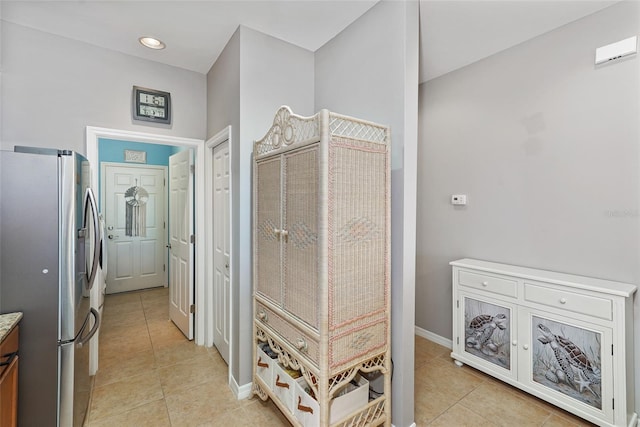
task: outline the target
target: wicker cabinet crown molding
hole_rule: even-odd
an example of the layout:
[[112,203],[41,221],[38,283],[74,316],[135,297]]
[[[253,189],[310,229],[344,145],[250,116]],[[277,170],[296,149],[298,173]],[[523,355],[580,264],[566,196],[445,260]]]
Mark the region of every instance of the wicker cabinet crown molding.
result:
[[[294,425],[390,425],[390,133],[388,127],[323,110],[311,117],[296,116],[288,107],[280,107],[266,136],[254,144],[253,200],[254,376],[254,392],[264,399],[271,397]],[[380,396],[355,407],[337,419],[331,408],[340,406],[335,399],[349,382],[357,383],[362,374],[375,371],[381,373],[384,390]],[[300,371],[318,406],[313,422],[304,421],[296,414],[297,406],[308,412],[313,410],[299,402],[289,403],[292,395],[289,385],[283,383],[283,367]],[[264,362],[265,355],[257,346],[265,341],[278,360]]]

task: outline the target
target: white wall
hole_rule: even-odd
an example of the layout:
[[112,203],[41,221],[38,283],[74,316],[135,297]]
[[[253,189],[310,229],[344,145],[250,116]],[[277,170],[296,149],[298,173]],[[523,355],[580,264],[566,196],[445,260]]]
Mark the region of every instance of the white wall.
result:
[[[10,149],[15,145],[28,145],[71,149],[85,154],[85,126],[95,126],[204,139],[206,118],[206,81],[204,75],[119,53],[77,41],[64,38],[3,21],[1,30],[2,74],[1,148]],[[173,122],[170,126],[134,123],[131,117],[132,85],[147,87],[170,92],[172,97]]]
[[[638,2],[623,2],[420,86],[420,144],[419,148],[416,304],[422,308],[417,312],[416,325],[446,338],[452,337],[451,280],[449,261],[463,257],[470,257],[640,284],[639,170],[640,60],[637,56],[600,67],[594,67],[594,53],[596,48],[640,33]],[[635,310],[636,410],[640,408],[640,299],[636,297]],[[455,209],[449,202],[450,194],[468,194],[468,206]]]
[[226,126],[231,125],[235,129],[239,128],[240,112],[240,29],[238,28],[233,35],[207,74],[207,139],[212,137]]
[[280,106],[289,105],[295,113],[306,115],[313,114],[313,70],[314,58],[312,52],[246,27],[241,27],[241,59],[240,63],[241,83],[240,112],[240,159],[241,163],[239,189],[240,207],[238,221],[241,225],[237,243],[241,248],[238,283],[240,292],[239,316],[240,326],[239,337],[239,358],[240,371],[237,379],[240,385],[252,381],[252,324],[253,320],[252,299],[252,260],[251,253],[252,243],[251,202],[253,141],[262,138],[272,125],[275,113]]
[[[262,138],[272,124],[275,113],[281,105],[288,105],[297,113],[305,115],[313,114],[313,53],[283,41],[248,28],[241,26],[225,49],[225,53],[215,63],[208,75],[209,92],[208,97],[209,112],[207,133],[211,136],[228,124],[232,125],[232,140],[234,202],[232,215],[235,221],[233,233],[235,265],[232,266],[234,275],[233,294],[234,317],[232,374],[237,384],[242,385],[252,382],[252,288],[251,215],[252,161],[253,141]],[[238,108],[237,123],[235,114],[223,111],[227,103],[234,110]]]
[[415,196],[417,133],[418,41],[418,2],[382,1],[316,52],[315,80],[316,110],[324,108],[340,113],[390,125],[392,134],[392,356],[394,366],[392,392],[392,412],[394,426],[410,426],[414,420],[414,374]]
[[[240,147],[237,134],[240,124],[240,30],[237,29],[207,74],[207,139],[211,138],[227,126],[232,127],[230,147],[231,164],[230,165],[232,190],[238,187],[240,168]],[[231,200],[231,206],[232,228],[230,237],[233,243],[231,255],[232,301],[231,341],[230,356],[233,360],[229,360],[232,377],[237,379],[239,366],[237,358],[238,353],[238,339],[239,331],[238,312],[237,308],[239,304],[237,289],[238,265],[233,261],[239,259],[240,249],[237,243],[240,223],[234,219],[239,216],[239,199],[235,190]]]
[[252,161],[253,141],[262,138],[271,126],[277,108],[285,104],[290,106],[293,110],[308,114],[312,112],[313,102],[313,53],[246,27],[240,27],[241,42],[240,79],[241,84],[240,101],[240,130],[239,134],[240,156],[239,199],[239,238],[236,242],[240,248],[238,284],[239,288],[239,322],[240,326],[238,338],[239,346],[239,372],[236,378],[239,384],[249,383],[252,379],[252,298],[251,215]]

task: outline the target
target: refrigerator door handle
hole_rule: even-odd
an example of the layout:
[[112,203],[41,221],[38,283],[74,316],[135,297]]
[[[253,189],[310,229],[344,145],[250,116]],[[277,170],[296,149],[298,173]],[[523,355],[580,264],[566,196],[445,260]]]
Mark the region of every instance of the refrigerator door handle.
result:
[[86,229],[87,209],[91,209],[91,217],[93,222],[94,242],[94,250],[92,260],[91,270],[86,272],[87,278],[87,289],[90,290],[94,283],[100,259],[100,245],[101,241],[100,236],[100,225],[98,217],[98,210],[96,201],[92,190],[90,187],[86,189],[85,198],[85,203],[84,218],[85,224],[83,224],[83,229]]
[[95,335],[100,325],[101,319],[100,321],[100,316],[98,312],[95,308],[91,308],[90,312],[94,317],[95,322],[93,326],[86,336],[82,338],[82,334],[86,328],[89,319],[88,315],[76,341],[76,346],[81,347],[89,342],[91,338]]

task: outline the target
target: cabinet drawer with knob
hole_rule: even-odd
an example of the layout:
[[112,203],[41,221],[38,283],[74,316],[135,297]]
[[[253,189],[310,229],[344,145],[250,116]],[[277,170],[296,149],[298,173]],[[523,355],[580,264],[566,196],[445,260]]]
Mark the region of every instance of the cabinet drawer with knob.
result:
[[524,300],[530,302],[541,304],[586,315],[608,320],[612,320],[612,300],[578,293],[560,289],[556,289],[546,286],[524,282]]
[[297,352],[308,359],[317,366],[319,359],[319,343],[317,338],[295,327],[291,322],[260,303],[256,303],[256,308],[255,319],[261,326],[265,327],[280,337]]
[[517,295],[517,280],[514,280],[493,275],[481,274],[469,271],[461,270],[458,275],[459,284],[465,286],[502,295],[515,298]]

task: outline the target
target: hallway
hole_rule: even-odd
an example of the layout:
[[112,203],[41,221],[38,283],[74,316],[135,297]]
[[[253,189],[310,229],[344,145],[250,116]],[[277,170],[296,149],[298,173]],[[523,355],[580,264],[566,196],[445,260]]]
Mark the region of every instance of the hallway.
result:
[[127,426],[243,426],[263,425],[274,426],[288,426],[289,424],[271,402],[262,402],[256,398],[237,401],[227,384],[227,366],[215,348],[199,347],[187,340],[169,319],[168,304],[168,288],[156,288],[150,290],[110,295],[106,296],[100,340],[99,370],[95,377],[93,395],[88,418],[88,427]]

